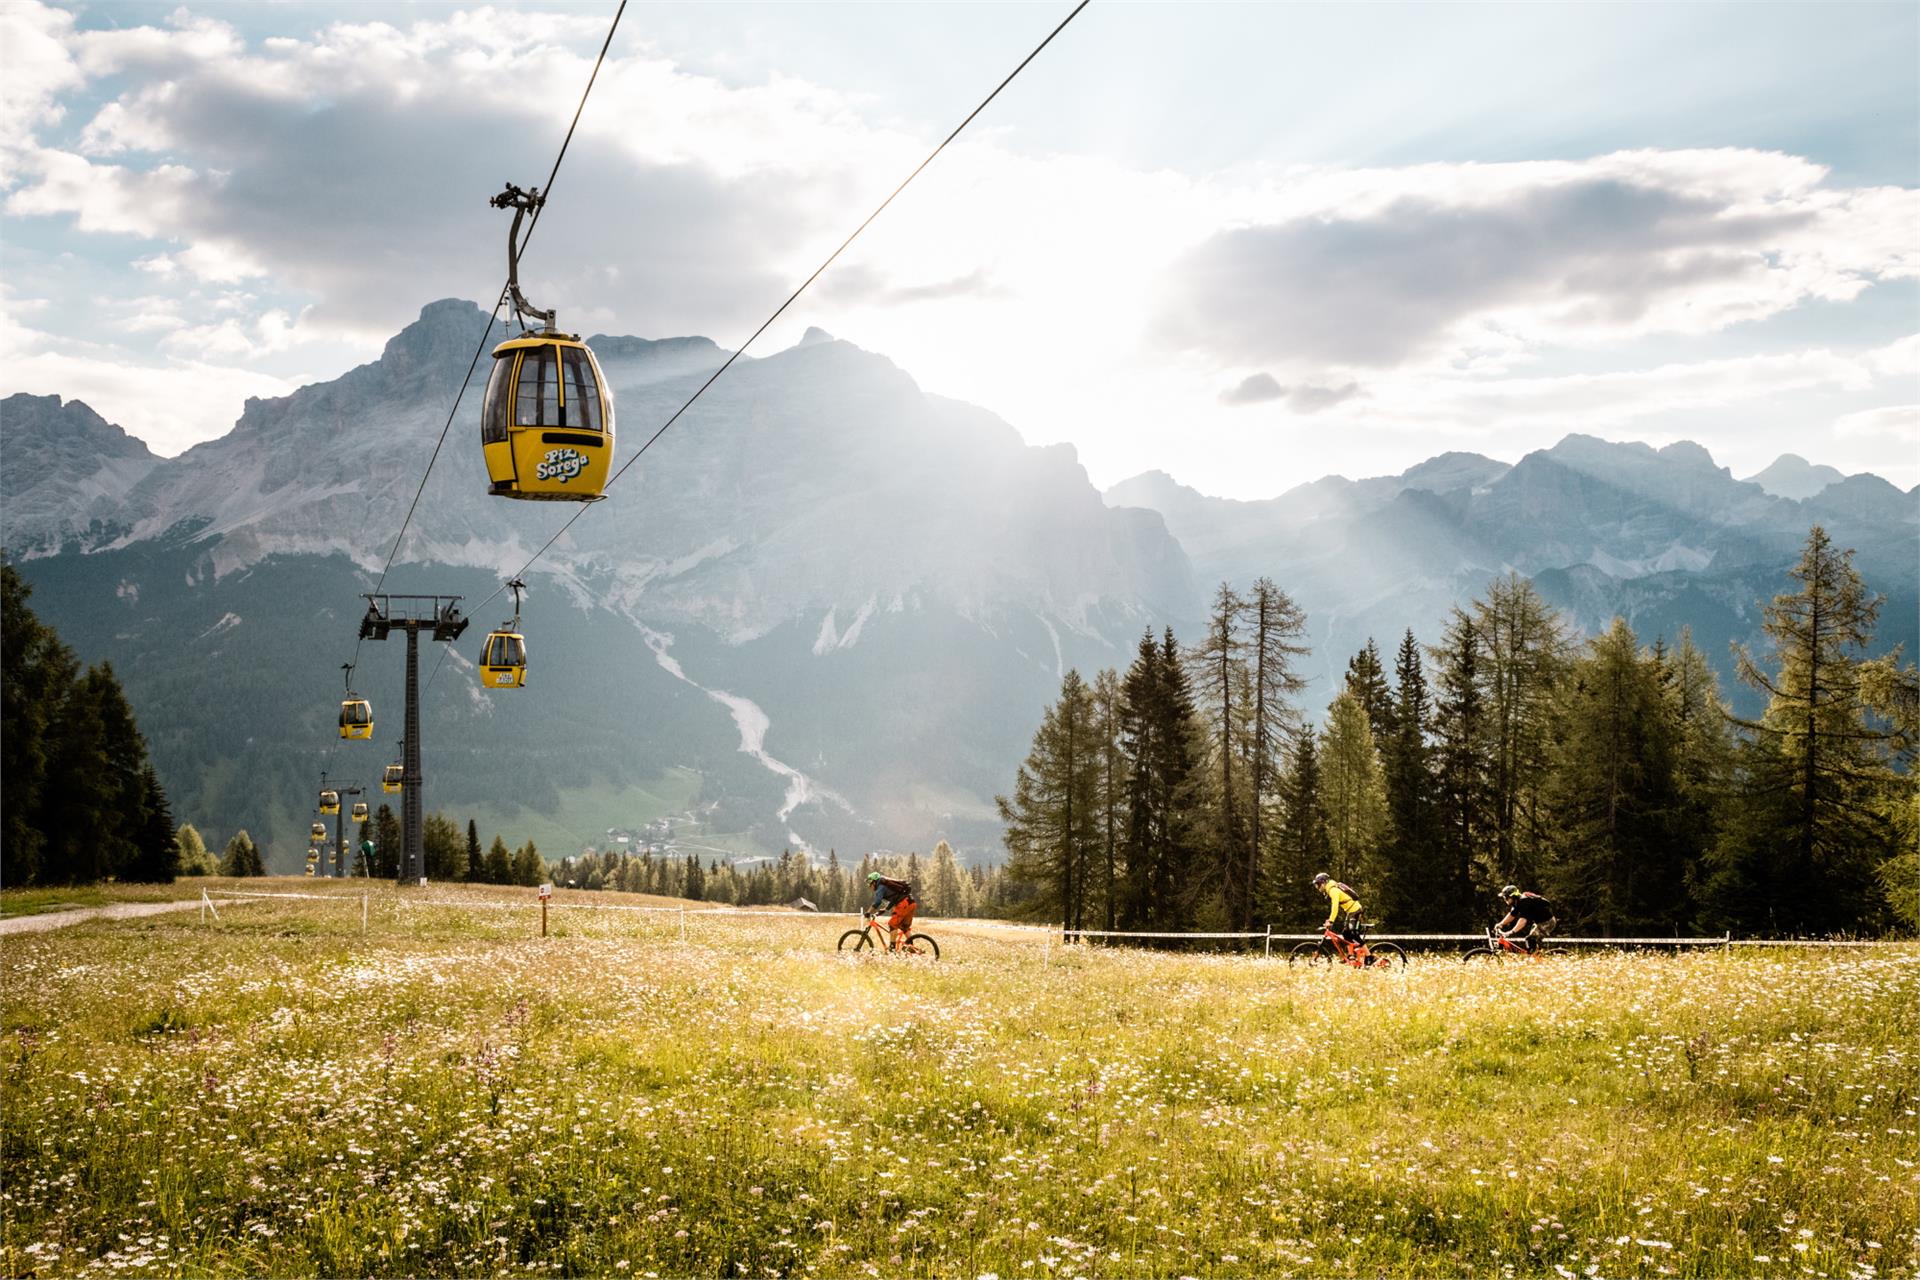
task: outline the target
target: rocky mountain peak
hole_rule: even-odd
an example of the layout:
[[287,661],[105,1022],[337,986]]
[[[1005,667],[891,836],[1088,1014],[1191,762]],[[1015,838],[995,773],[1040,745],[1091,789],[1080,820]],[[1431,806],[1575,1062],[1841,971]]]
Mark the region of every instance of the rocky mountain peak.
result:
[[1746,482],[1757,484],[1774,496],[1804,501],[1846,478],[1844,474],[1832,466],[1816,465],[1795,453],[1784,453],[1763,470],[1745,478]]

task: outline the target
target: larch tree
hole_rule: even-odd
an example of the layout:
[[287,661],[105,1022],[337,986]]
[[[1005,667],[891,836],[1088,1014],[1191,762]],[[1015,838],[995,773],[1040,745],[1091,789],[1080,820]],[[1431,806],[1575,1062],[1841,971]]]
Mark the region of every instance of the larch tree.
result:
[[[1280,763],[1283,745],[1300,730],[1300,716],[1295,700],[1306,686],[1295,665],[1308,656],[1305,613],[1268,577],[1257,579],[1247,600],[1252,696],[1248,763],[1250,799],[1247,882],[1258,887],[1264,882],[1263,861],[1269,837],[1266,819],[1281,780]],[[1241,928],[1251,927],[1254,895],[1250,895]]]
[[1378,754],[1364,704],[1352,693],[1344,689],[1333,699],[1320,741],[1321,806],[1324,813],[1332,876],[1347,882],[1377,883],[1381,870],[1378,856],[1386,819],[1385,795]]
[[1768,706],[1759,721],[1742,721],[1750,740],[1740,755],[1739,800],[1717,846],[1706,892],[1718,916],[1730,924],[1796,932],[1871,927],[1876,907],[1884,904],[1876,871],[1893,850],[1894,834],[1882,803],[1887,753],[1897,739],[1897,732],[1876,720],[1863,680],[1866,654],[1881,605],[1852,566],[1852,552],[1837,549],[1823,527],[1815,525],[1790,576],[1797,589],[1776,596],[1763,612],[1763,629],[1773,648],[1774,669],[1769,673],[1744,646],[1734,646],[1739,679],[1768,695]]
[[1484,660],[1481,664],[1490,755],[1487,776],[1493,877],[1534,881],[1547,835],[1542,791],[1549,767],[1553,696],[1573,646],[1563,622],[1525,577],[1513,573],[1493,580],[1473,608]]

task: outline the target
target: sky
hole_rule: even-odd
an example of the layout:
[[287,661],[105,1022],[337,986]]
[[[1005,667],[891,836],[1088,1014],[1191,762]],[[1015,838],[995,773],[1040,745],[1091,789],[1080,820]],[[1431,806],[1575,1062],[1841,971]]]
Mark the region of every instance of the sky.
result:
[[[1786,453],[1914,486],[1920,469],[1920,4],[1166,5],[1095,0],[753,348],[771,354],[815,326],[890,358],[929,391],[985,406],[1037,445],[1071,441],[1096,485],[1157,468],[1209,494],[1257,499],[1327,474],[1388,475],[1449,449],[1513,460],[1573,432],[1660,445],[1691,438],[1742,477]],[[247,397],[281,395],[369,360],[428,302],[453,295],[491,304],[504,278],[507,216],[486,204],[505,182],[543,183],[613,14],[614,4],[6,3],[0,4],[0,390],[80,398],[167,456],[230,430]],[[1070,4],[634,4],[628,6],[521,270],[527,295],[581,334],[703,335],[734,348],[1070,9]]]

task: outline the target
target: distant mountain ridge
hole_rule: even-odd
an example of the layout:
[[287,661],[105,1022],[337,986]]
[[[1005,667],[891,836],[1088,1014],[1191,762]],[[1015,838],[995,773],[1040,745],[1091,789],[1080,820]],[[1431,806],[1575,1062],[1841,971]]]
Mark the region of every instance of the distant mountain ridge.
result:
[[[793,348],[737,364],[536,566],[523,618],[533,661],[527,690],[486,695],[473,682],[472,653],[506,601],[483,602],[573,511],[490,498],[473,436],[482,370],[468,391],[386,588],[461,592],[475,625],[434,667],[426,696],[429,803],[568,845],[669,812],[698,812],[708,849],[928,847],[941,836],[979,857],[998,841],[992,794],[1006,787],[1064,670],[1124,664],[1143,630],[1170,626],[1192,639],[1211,583],[1271,576],[1306,608],[1312,644],[1307,711],[1318,715],[1349,656],[1371,636],[1388,648],[1407,627],[1433,643],[1448,611],[1509,570],[1525,573],[1580,627],[1596,631],[1619,612],[1649,641],[1687,626],[1724,671],[1728,640],[1754,641],[1760,604],[1779,589],[1811,522],[1825,522],[1887,599],[1882,638],[1914,643],[1920,499],[1868,474],[1841,478],[1798,500],[1734,478],[1697,445],[1614,444],[1574,434],[1511,465],[1470,453],[1443,453],[1393,477],[1323,478],[1257,502],[1211,498],[1154,471],[1097,492],[1070,446],[1031,447],[991,412],[928,394],[885,358],[812,330]],[[37,589],[33,604],[86,658],[114,660],[183,816],[220,830],[247,825],[282,869],[297,866],[317,770],[366,778],[391,749],[400,710],[398,648],[353,644],[353,630],[487,319],[471,302],[432,302],[371,363],[279,399],[251,400],[227,435],[163,460],[77,402],[18,394],[0,402],[5,544]],[[622,460],[728,356],[709,339],[592,337],[617,398]],[[344,660],[358,651],[356,686],[376,703],[376,745],[341,745],[331,730]]]
[[1906,493],[1871,473],[1842,478],[1799,500],[1777,496],[1755,482],[1737,480],[1700,445],[1685,440],[1659,449],[1572,433],[1550,448],[1534,451],[1512,466],[1472,454],[1447,454],[1395,476],[1351,480],[1331,476],[1266,500],[1244,501],[1208,497],[1159,472],[1146,472],[1107,489],[1108,503],[1157,510],[1189,553],[1201,579],[1245,583],[1263,573],[1276,577],[1306,609],[1316,638],[1315,673],[1324,688],[1369,636],[1384,644],[1410,625],[1424,642],[1434,641],[1450,608],[1471,598],[1496,574],[1525,573],[1586,632],[1598,631],[1618,612],[1650,640],[1689,625],[1728,677],[1727,640],[1754,641],[1758,607],[1784,586],[1783,575],[1813,522],[1823,523],[1843,545],[1854,547],[1870,585],[1888,595],[1881,634],[1912,647],[1916,630],[1915,570],[1920,564],[1920,487]]
[[[1194,617],[1200,594],[1186,557],[1155,513],[1107,508],[1069,445],[1033,449],[991,413],[927,394],[891,362],[816,331],[788,351],[740,362],[535,566],[524,616],[533,661],[526,695],[479,695],[466,652],[493,618],[481,615],[430,692],[438,803],[531,805],[584,840],[578,797],[653,788],[676,768],[694,768],[720,828],[761,852],[788,844],[928,847],[942,834],[980,851],[992,840],[992,797],[1065,669],[1119,662],[1142,630]],[[229,434],[162,461],[75,516],[57,491],[6,514],[6,543],[39,588],[34,604],[87,655],[113,657],[137,706],[169,726],[155,750],[187,813],[272,831],[283,866],[304,823],[305,776],[324,758],[361,760],[376,749],[337,747],[328,728],[363,591],[371,589],[487,318],[470,302],[431,303],[373,362],[280,399],[251,400]],[[435,469],[386,589],[461,591],[475,610],[575,509],[490,498],[473,438],[480,370]],[[708,339],[592,338],[616,396],[623,460],[727,357]],[[39,400],[30,419],[18,397],[0,403],[9,447],[87,449]],[[379,739],[398,721],[397,652],[362,645],[356,685],[375,699]],[[242,754],[252,775],[277,775],[271,819],[248,819],[249,789],[225,781]]]

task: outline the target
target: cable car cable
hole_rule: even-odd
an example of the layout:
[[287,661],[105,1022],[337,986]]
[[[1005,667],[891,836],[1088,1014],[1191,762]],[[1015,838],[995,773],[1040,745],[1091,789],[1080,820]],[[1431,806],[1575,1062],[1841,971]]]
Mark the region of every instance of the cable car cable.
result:
[[[479,359],[486,350],[493,326],[508,295],[508,285],[503,285],[465,375],[457,391],[445,423],[432,451],[415,494],[404,516],[374,589],[378,593],[396,558],[454,420]],[[623,15],[627,0],[620,0],[594,65],[542,191],[549,193],[565,158],[578,124]],[[521,253],[530,241],[537,225],[542,209],[535,209],[520,243]],[[356,665],[362,641],[356,639],[355,656]]]
[[[1092,0],[1080,0],[1070,13],[965,117],[875,209],[724,362],[610,477],[603,489],[609,488],[729,369],[742,353],[770,327],[950,143],[1071,23]],[[520,578],[592,507],[582,505],[511,577]],[[492,602],[507,588],[503,585],[477,607],[476,612]]]

